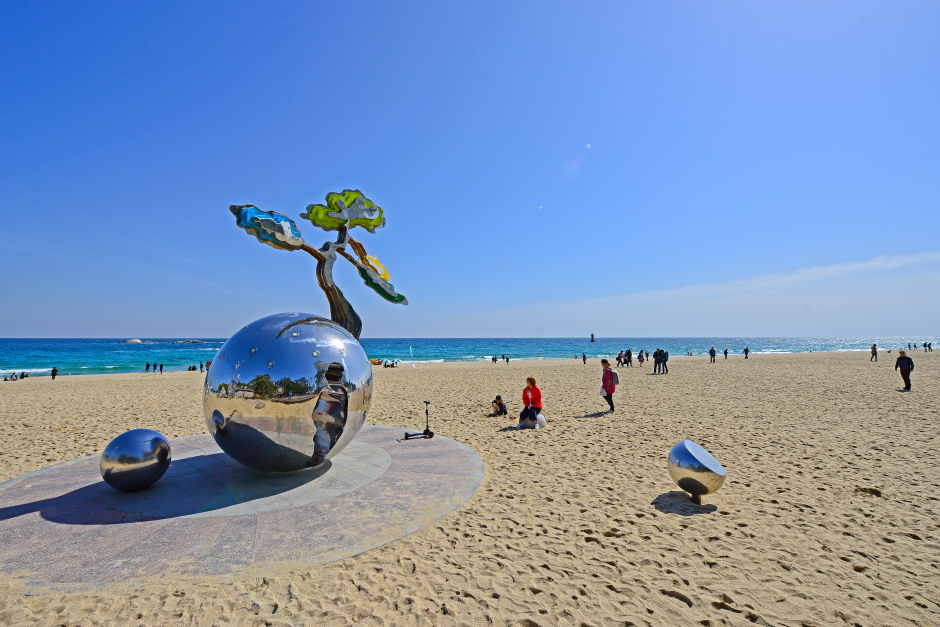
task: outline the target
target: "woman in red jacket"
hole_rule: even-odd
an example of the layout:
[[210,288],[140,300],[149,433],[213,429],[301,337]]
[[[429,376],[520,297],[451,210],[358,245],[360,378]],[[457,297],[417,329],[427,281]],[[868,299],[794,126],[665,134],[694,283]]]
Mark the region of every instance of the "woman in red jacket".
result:
[[528,418],[535,424],[535,428],[538,429],[537,415],[542,412],[542,404],[541,391],[537,386],[535,378],[531,377],[526,379],[527,385],[522,394],[523,400],[525,407],[521,413],[519,423],[515,429],[521,428],[524,421]]

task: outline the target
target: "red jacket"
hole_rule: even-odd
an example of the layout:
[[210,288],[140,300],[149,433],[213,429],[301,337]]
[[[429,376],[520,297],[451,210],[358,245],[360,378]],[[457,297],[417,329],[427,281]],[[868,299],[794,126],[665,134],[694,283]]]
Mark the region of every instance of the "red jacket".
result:
[[609,367],[604,369],[603,374],[602,382],[602,386],[605,392],[609,394],[613,394],[616,388],[613,382],[613,376],[612,371]]
[[536,386],[531,389],[527,386],[523,390],[522,396],[525,407],[533,407],[538,409],[542,408],[541,390]]

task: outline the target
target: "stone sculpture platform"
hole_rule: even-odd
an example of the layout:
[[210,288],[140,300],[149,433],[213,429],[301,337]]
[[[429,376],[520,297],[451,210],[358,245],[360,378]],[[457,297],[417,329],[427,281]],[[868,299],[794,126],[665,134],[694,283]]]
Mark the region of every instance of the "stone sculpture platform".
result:
[[404,441],[402,429],[367,425],[341,454],[320,468],[289,475],[264,475],[244,467],[223,454],[209,434],[172,439],[172,464],[162,480],[145,490],[127,493],[115,491],[100,479],[98,454],[41,469],[0,484],[0,571],[33,582],[83,586],[109,583],[173,571],[199,575],[235,573],[286,561],[309,565],[336,561],[400,539],[450,513],[470,498],[483,481],[484,463],[471,448],[444,437]]

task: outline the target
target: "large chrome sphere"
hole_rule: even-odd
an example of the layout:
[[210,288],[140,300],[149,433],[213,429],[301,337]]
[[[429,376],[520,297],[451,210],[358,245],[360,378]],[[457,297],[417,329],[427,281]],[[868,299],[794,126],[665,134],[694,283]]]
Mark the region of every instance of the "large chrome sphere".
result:
[[209,430],[222,450],[241,464],[263,472],[288,472],[314,467],[334,457],[353,439],[365,422],[372,395],[372,367],[359,342],[345,329],[329,319],[305,313],[283,313],[262,318],[242,328],[221,347],[207,374],[204,391],[204,412]]
[[714,457],[698,444],[689,440],[683,440],[674,446],[670,452],[668,465],[670,474],[681,490],[698,497],[716,492],[723,484],[726,474],[724,468]]
[[123,491],[139,490],[148,487],[160,479],[169,467],[171,460],[171,448],[166,438],[158,432],[150,429],[133,429],[118,436],[108,444],[101,456],[99,467],[102,477],[110,486]]

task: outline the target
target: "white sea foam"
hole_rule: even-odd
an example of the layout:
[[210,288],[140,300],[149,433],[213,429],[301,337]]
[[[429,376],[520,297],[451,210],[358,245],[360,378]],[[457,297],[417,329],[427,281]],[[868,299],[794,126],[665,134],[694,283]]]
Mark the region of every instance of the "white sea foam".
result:
[[14,373],[18,375],[23,372],[32,373],[51,372],[51,368],[25,368],[21,369],[0,369],[0,375],[9,375]]

